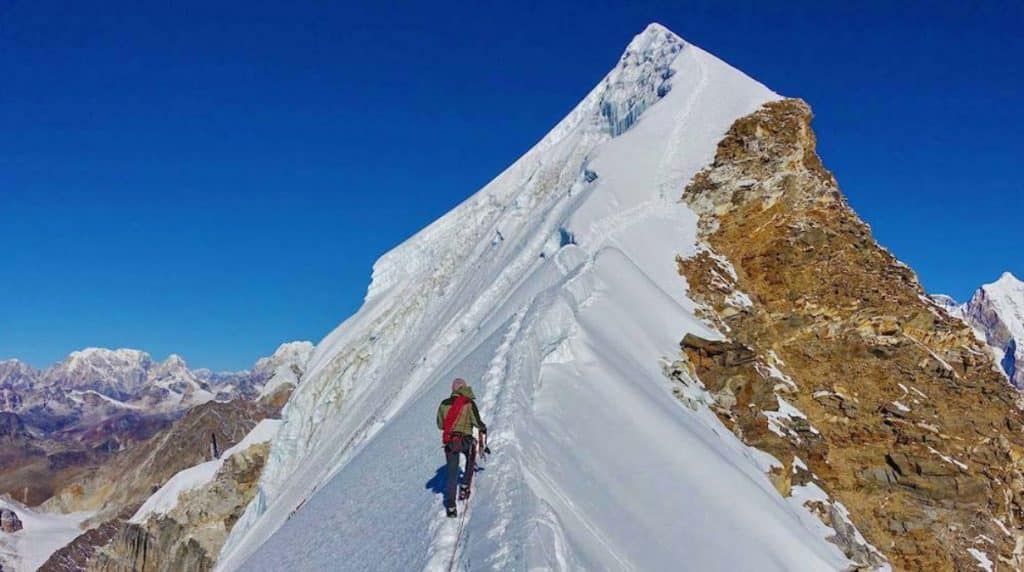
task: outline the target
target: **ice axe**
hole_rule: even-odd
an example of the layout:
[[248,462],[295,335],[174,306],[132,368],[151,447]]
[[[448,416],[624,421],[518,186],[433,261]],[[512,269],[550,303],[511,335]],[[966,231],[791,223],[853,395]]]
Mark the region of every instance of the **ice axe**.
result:
[[487,432],[480,432],[479,437],[479,441],[477,446],[480,453],[481,460],[483,460],[492,452],[487,445]]

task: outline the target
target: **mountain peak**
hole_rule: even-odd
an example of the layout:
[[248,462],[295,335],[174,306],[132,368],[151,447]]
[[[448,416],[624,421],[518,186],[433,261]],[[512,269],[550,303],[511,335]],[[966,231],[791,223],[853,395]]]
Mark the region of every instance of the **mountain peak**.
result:
[[0,360],[0,386],[8,386],[26,384],[31,384],[39,376],[39,371],[28,364],[17,359],[8,359],[4,360]]
[[613,136],[617,136],[629,129],[646,109],[668,94],[672,87],[670,78],[677,72],[670,66],[686,45],[683,40],[660,25],[652,24],[634,38],[625,49],[616,67],[606,76],[598,107],[600,114],[607,123],[608,132]]
[[652,22],[646,26],[644,30],[634,37],[634,38],[627,48],[627,50],[635,45],[648,45],[659,42],[668,41],[683,41],[681,37],[676,34],[666,27],[656,22]]
[[71,352],[65,360],[55,365],[54,368],[63,368],[74,369],[85,366],[102,364],[111,367],[138,367],[150,361],[150,355],[142,351],[124,348],[113,349],[98,347],[88,347],[81,350]]
[[311,341],[293,341],[281,344],[275,351],[272,356],[292,354],[306,352],[311,352],[315,346]]
[[[383,499],[377,514],[404,513],[402,526],[438,531],[436,510],[416,501],[413,511],[407,494],[377,495],[377,483],[356,476],[376,473],[386,457],[394,489],[417,494],[437,436],[422,429],[455,375],[471,380],[481,396],[480,409],[488,418],[506,419],[507,434],[544,449],[539,454],[563,458],[563,440],[544,435],[550,408],[533,408],[534,393],[544,386],[543,402],[579,404],[560,414],[559,426],[589,426],[629,399],[632,409],[672,416],[670,442],[689,442],[710,435],[663,391],[635,391],[640,383],[663,389],[662,357],[678,351],[679,333],[692,323],[673,262],[694,236],[694,214],[677,200],[687,181],[713,156],[722,134],[738,119],[779,97],[760,84],[655,23],[636,36],[611,71],[539,143],[476,194],[376,261],[365,305],[318,344],[314,358],[283,412],[286,430],[277,438],[259,483],[261,502],[250,505],[221,552],[218,569],[330,568],[333,563],[384,569],[429,568],[455,551],[449,544],[422,551],[366,510],[353,515],[313,489]],[[524,561],[537,568],[585,568],[608,557],[589,548],[606,545],[629,551],[610,568],[663,569],[701,547],[681,542],[683,520],[634,542],[621,516],[701,510],[717,515],[742,505],[692,488],[706,484],[667,477],[645,485],[644,499],[612,500],[584,518],[561,505],[549,510],[543,494],[524,485],[522,447],[511,447],[499,465],[513,469],[501,479],[515,489],[498,510],[467,524],[467,537],[483,539],[465,549],[477,568],[504,569]],[[737,517],[709,524],[708,537],[772,535],[797,548],[786,557],[807,567],[829,568],[821,555],[832,549],[794,526],[781,531]],[[772,485],[750,479],[735,450],[725,446],[690,462],[721,468],[725,489],[745,491],[732,496],[759,500]],[[278,549],[310,534],[305,525],[330,510],[356,533],[298,553]],[[588,493],[571,471],[546,473],[535,480],[589,506]],[[594,467],[605,466],[606,438],[586,429],[572,445]],[[514,527],[494,546],[487,533],[506,519],[551,522],[554,530],[537,539],[532,527]],[[396,441],[418,452],[414,455],[338,454],[338,444],[357,443],[361,450],[379,453]],[[566,360],[576,361],[582,378],[595,374],[598,397],[567,379]],[[666,467],[678,461],[677,449],[643,450],[643,462]],[[615,339],[624,332],[638,333],[651,343],[615,344],[589,352],[590,344]],[[597,471],[603,477],[588,484],[598,491],[623,475]],[[796,522],[786,507],[772,501],[780,522]],[[367,545],[390,559],[385,562],[360,552]],[[705,563],[720,556],[709,549],[692,558]],[[611,363],[647,364],[626,373]],[[582,533],[580,552],[562,551]],[[760,561],[768,557],[745,549],[743,558]],[[622,443],[644,432],[630,426]],[[505,487],[502,482],[481,479],[483,487]],[[556,524],[584,520],[586,529]],[[751,546],[771,546],[766,536]],[[482,499],[499,494],[484,488]],[[565,552],[566,560],[546,559]],[[694,499],[709,499],[695,509]]]
[[186,361],[179,355],[171,353],[163,362],[159,364],[160,369],[164,371],[177,370],[183,370],[188,369]]
[[1004,272],[996,283],[997,284],[1020,285],[1024,284],[1021,280],[1016,277],[1011,271]]
[[87,347],[80,350],[74,351],[69,354],[69,358],[86,358],[101,357],[136,358],[144,356],[149,356],[144,351],[127,348],[121,348],[113,349],[101,347]]
[[1003,273],[999,279],[993,283],[984,285],[982,289],[987,296],[1000,298],[1015,298],[1024,297],[1024,283],[1012,273],[1008,271]]
[[665,32],[672,33],[668,28],[661,24],[657,22],[652,22],[647,25],[642,33],[644,34]]

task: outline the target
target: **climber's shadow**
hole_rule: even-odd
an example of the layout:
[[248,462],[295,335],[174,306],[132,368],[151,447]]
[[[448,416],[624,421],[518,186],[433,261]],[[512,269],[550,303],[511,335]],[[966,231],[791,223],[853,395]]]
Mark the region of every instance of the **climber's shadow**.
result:
[[[447,478],[447,466],[442,464],[436,471],[434,476],[425,483],[425,488],[436,494],[443,495]],[[484,467],[477,464],[474,471],[477,473],[484,471]],[[460,481],[464,479],[465,475],[464,468],[460,467],[460,474],[459,472]]]
[[445,490],[447,466],[442,464],[437,470],[434,476],[425,483],[425,488],[436,494],[443,494]]

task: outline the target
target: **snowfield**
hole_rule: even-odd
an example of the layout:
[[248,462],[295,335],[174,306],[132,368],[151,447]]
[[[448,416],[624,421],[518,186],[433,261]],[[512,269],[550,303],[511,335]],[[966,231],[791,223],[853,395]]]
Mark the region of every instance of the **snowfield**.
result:
[[92,516],[93,512],[85,512],[62,514],[55,513],[37,512],[17,502],[5,497],[0,497],[0,509],[14,510],[23,524],[23,530],[10,534],[0,531],[0,570],[17,572],[31,572],[37,570],[55,552],[66,545],[83,532],[79,525]]
[[[705,406],[690,408],[674,396],[662,366],[680,357],[678,342],[686,332],[721,338],[698,319],[674,259],[697,251],[696,216],[678,200],[687,181],[714,157],[716,145],[733,122],[778,96],[760,84],[656,24],[635,38],[615,69],[537,145],[476,195],[377,261],[364,306],[316,347],[305,376],[286,407],[257,496],[232,532],[219,560],[218,570],[839,570],[850,563],[826,537],[834,534],[799,503],[822,496],[809,490],[792,499],[781,498],[764,474],[775,460],[740,443]],[[477,393],[493,452],[476,478],[471,502],[460,519],[444,519],[440,496],[444,459],[433,418],[456,375],[468,379]]]

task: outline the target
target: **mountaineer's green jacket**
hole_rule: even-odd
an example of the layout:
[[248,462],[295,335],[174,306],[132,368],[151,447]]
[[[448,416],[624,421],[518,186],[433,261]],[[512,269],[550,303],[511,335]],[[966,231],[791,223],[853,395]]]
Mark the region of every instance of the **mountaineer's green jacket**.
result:
[[453,404],[456,396],[461,395],[471,400],[462,408],[453,426],[452,431],[468,435],[472,435],[472,428],[476,427],[482,432],[486,432],[486,427],[481,418],[475,401],[475,397],[471,388],[467,385],[458,389],[449,397],[442,401],[438,409],[437,416],[437,428],[443,430],[444,420],[449,410]]

